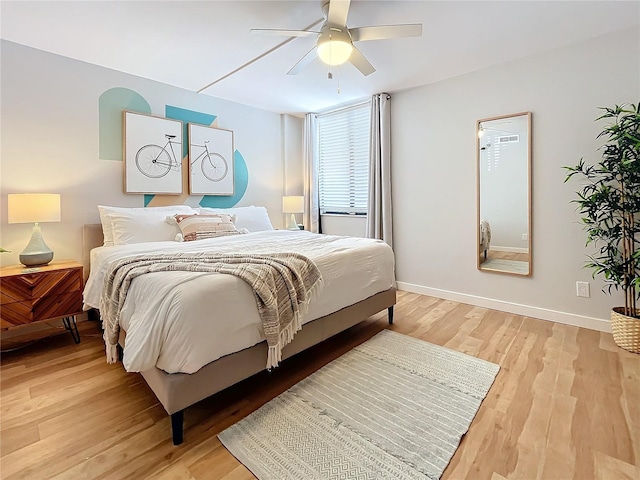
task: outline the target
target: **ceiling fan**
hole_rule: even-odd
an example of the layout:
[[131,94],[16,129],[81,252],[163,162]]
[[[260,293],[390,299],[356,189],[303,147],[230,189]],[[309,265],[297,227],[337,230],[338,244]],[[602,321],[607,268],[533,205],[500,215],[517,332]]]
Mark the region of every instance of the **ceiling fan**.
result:
[[410,37],[418,37],[422,35],[422,24],[411,24],[383,25],[349,28],[346,25],[351,0],[328,0],[322,4],[322,9],[325,20],[319,31],[301,30],[266,29],[251,29],[250,34],[275,35],[293,37],[300,37],[317,36],[316,45],[289,70],[288,74],[293,75],[297,74],[317,57],[329,65],[340,65],[348,61],[356,67],[363,75],[368,76],[376,70],[360,51],[354,46],[353,42]]

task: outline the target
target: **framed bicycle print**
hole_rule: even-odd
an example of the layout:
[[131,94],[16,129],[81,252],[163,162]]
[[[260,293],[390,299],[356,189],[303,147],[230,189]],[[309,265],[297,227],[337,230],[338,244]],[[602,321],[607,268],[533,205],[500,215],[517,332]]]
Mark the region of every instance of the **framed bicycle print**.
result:
[[124,193],[149,194],[182,194],[182,122],[128,111],[123,111],[124,142]]
[[234,194],[234,165],[233,160],[234,144],[233,131],[189,123],[188,127],[189,145],[189,193],[196,195],[212,195],[229,196]]

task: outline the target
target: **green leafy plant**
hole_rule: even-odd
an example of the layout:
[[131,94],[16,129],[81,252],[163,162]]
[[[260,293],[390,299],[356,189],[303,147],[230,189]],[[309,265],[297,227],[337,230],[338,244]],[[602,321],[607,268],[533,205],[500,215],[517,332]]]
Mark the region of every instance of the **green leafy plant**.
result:
[[564,182],[576,175],[588,181],[577,193],[578,198],[572,202],[578,205],[587,236],[586,245],[595,244],[597,253],[589,256],[585,266],[593,270],[593,276],[604,275],[605,292],[610,294],[612,288],[623,290],[625,297],[624,315],[640,318],[637,306],[638,294],[640,290],[640,251],[638,247],[640,232],[640,103],[600,109],[605,112],[595,120],[611,120],[597,138],[606,138],[606,142],[601,148],[603,157],[596,165],[587,165],[582,158],[575,167],[563,167],[569,172]]
[[3,249],[4,248],[0,247],[0,253],[11,253],[11,251]]

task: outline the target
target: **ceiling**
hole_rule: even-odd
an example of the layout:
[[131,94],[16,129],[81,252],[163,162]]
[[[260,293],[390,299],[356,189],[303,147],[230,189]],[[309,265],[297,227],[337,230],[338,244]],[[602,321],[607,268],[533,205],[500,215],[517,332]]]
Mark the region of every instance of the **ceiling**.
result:
[[[640,24],[640,1],[361,1],[353,0],[348,19],[348,27],[401,23],[423,23],[423,37],[363,42],[355,44],[378,71],[365,78],[350,63],[341,67],[332,80],[327,79],[328,67],[317,60],[297,76],[289,76],[285,73],[314,45],[314,38],[298,38],[203,91],[209,95],[280,113],[299,113],[322,110],[381,92],[392,92],[427,84],[556,48]],[[197,91],[253,60],[287,38],[249,35],[250,28],[302,29],[322,19],[321,0],[255,1],[4,1],[0,3],[1,25],[0,35],[3,39],[187,89]]]

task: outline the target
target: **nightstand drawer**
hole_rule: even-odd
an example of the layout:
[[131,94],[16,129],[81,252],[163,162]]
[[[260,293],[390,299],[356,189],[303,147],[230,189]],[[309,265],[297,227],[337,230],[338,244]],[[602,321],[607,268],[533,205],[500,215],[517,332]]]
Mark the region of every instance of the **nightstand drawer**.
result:
[[18,325],[24,325],[33,322],[32,310],[31,305],[26,305],[20,302],[4,303],[0,308],[0,329],[4,330]]
[[34,302],[33,310],[33,321],[37,321],[74,315],[82,314],[82,291],[77,291],[59,295],[55,295],[43,297]]
[[0,311],[0,329],[6,329],[15,326],[29,324],[29,323],[75,315],[82,313],[82,293],[79,291],[56,295],[47,296],[36,299],[31,303],[21,302],[14,302],[3,305]]
[[0,300],[2,305],[17,302],[23,302],[30,303],[42,297],[61,295],[67,293],[81,291],[82,287],[82,268],[69,269],[45,272],[27,273],[27,274],[3,277],[1,281],[1,293]]

